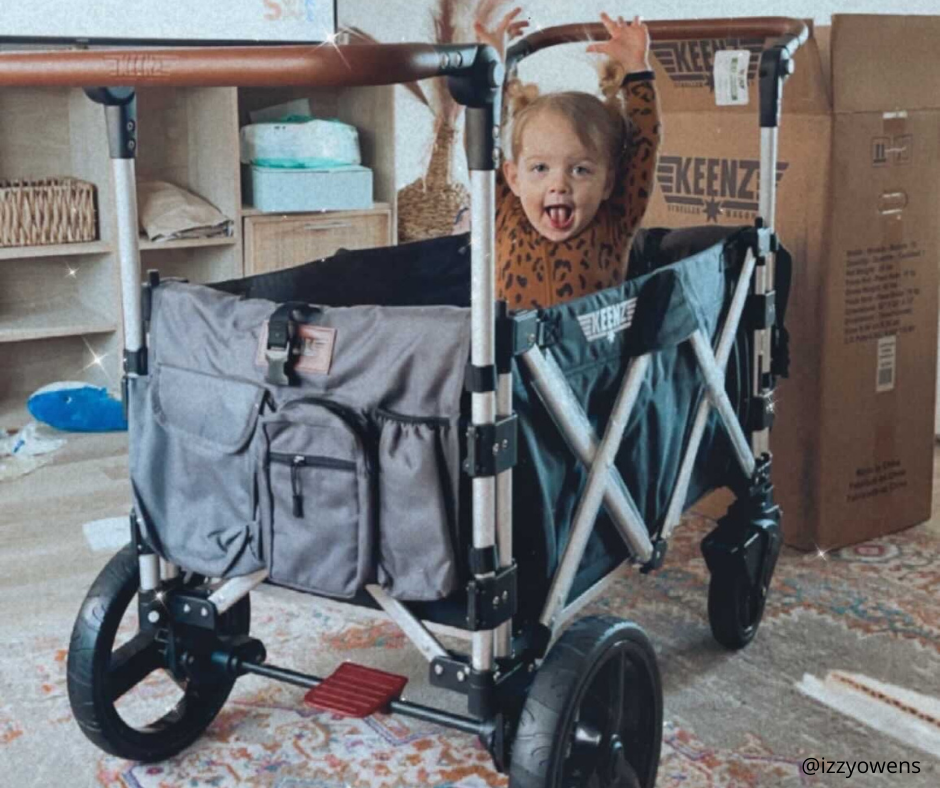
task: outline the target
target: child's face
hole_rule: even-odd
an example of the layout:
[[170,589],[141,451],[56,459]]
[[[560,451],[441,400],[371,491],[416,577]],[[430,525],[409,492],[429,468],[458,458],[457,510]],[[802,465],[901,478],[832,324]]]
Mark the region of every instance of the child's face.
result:
[[611,193],[613,182],[611,168],[607,160],[584,146],[570,121],[564,116],[552,111],[543,111],[529,121],[523,130],[518,161],[505,161],[504,171],[508,185],[520,199],[525,213],[531,224],[542,235],[556,243],[578,235],[593,219],[600,205]]

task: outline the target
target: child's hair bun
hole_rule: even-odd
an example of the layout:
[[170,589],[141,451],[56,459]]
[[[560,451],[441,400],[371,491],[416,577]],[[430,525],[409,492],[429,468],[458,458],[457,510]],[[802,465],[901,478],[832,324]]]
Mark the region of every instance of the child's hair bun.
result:
[[537,85],[533,83],[523,83],[519,78],[515,77],[507,82],[505,88],[505,94],[510,111],[512,115],[516,115],[539,98],[540,93]]
[[602,58],[598,69],[599,73],[599,86],[602,94],[608,103],[618,98],[620,88],[625,75],[624,69],[620,63],[611,58]]

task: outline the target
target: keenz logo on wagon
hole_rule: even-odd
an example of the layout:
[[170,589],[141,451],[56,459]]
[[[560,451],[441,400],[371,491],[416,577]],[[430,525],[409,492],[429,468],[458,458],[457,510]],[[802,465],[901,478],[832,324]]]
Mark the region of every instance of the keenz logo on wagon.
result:
[[[720,217],[726,220],[752,220],[759,209],[759,180],[760,164],[759,160],[676,156],[662,156],[657,166],[657,181],[669,211],[692,214],[704,214],[706,222],[718,222]],[[776,174],[777,185],[781,182],[784,173],[789,167],[788,162],[778,162]]]
[[649,49],[661,64],[670,78],[678,87],[689,88],[699,88],[705,86],[714,92],[714,53],[725,50],[747,50],[754,56],[750,58],[747,77],[749,84],[756,78],[765,41],[761,39],[716,39],[652,42]]
[[636,308],[637,298],[635,297],[577,317],[578,321],[587,340],[592,342],[605,337],[612,343],[616,334],[625,330],[632,325]]

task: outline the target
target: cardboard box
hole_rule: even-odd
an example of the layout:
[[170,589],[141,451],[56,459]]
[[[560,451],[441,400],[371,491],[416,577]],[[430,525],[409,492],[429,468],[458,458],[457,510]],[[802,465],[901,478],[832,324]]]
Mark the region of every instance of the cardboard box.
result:
[[[940,17],[836,15],[830,28],[818,28],[796,57],[796,72],[785,85],[779,143],[776,229],[795,260],[787,323],[791,337],[791,377],[778,385],[776,421],[771,440],[777,498],[783,508],[784,539],[795,547],[828,549],[869,539],[929,519],[931,507],[938,321],[938,210],[940,117]],[[757,64],[762,41],[656,42],[653,47],[664,120],[664,145],[647,226],[751,225],[757,212],[759,145]],[[748,75],[749,103],[745,106],[717,106],[710,76],[716,50],[752,50]]]

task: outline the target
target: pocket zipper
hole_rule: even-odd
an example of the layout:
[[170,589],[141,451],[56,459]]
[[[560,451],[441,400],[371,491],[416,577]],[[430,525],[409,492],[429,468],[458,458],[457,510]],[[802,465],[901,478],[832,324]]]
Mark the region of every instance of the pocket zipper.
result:
[[288,411],[292,408],[304,404],[315,404],[330,412],[346,424],[359,441],[362,449],[366,471],[371,472],[373,468],[373,461],[371,456],[374,446],[368,429],[355,411],[348,407],[329,399],[312,396],[307,396],[290,401],[281,408],[281,412]]
[[328,457],[270,452],[269,456],[272,461],[282,464],[289,464],[291,469],[292,513],[295,518],[303,518],[303,495],[299,472],[300,467],[317,467],[356,472],[356,465],[354,461],[344,460]]

